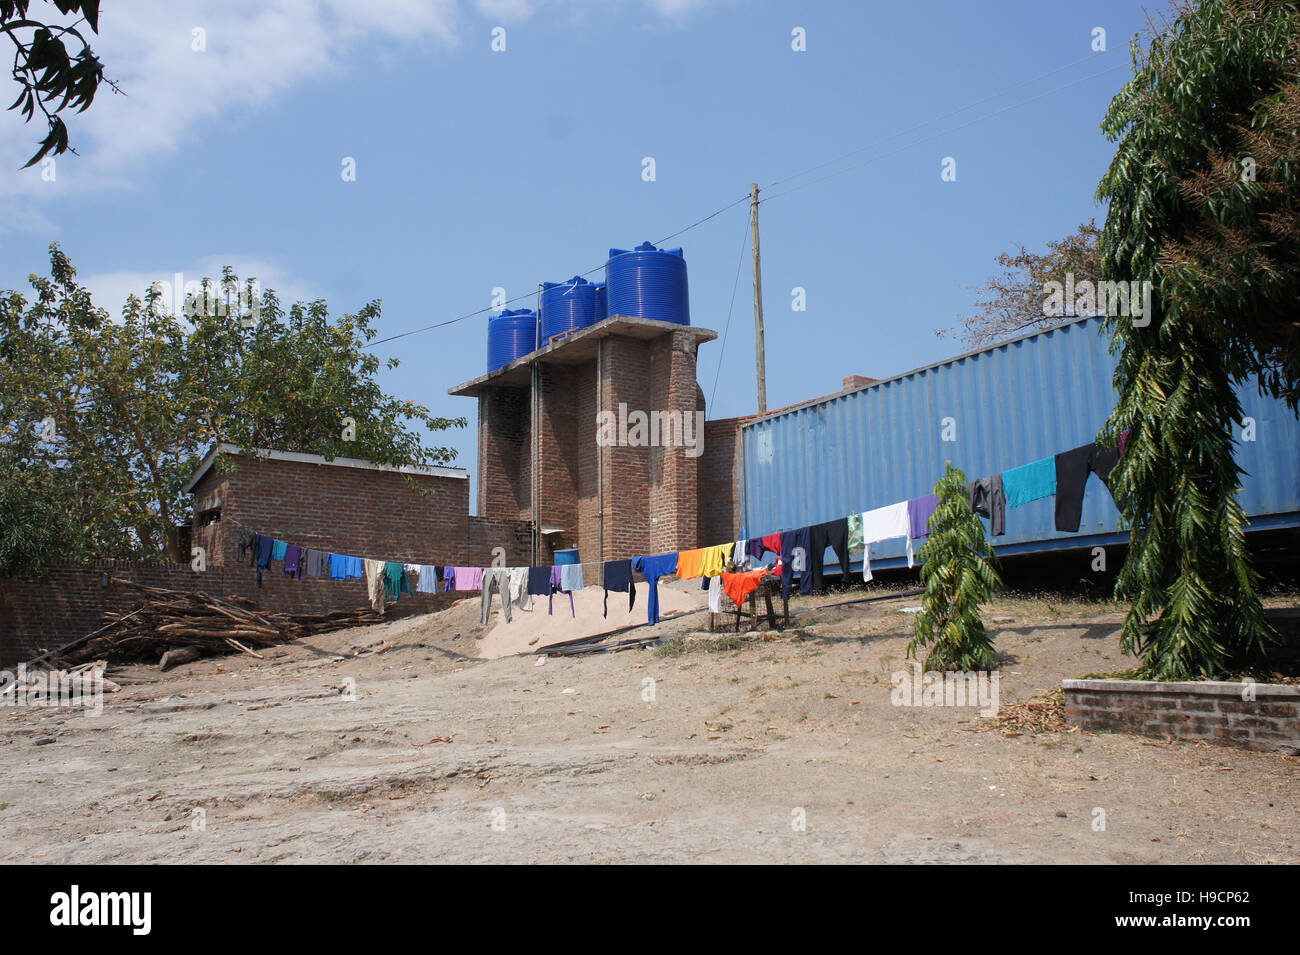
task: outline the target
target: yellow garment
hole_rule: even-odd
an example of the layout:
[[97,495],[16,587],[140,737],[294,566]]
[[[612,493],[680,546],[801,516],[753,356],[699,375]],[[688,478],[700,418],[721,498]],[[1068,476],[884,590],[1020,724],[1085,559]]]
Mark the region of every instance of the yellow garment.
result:
[[719,576],[725,571],[727,558],[734,547],[734,543],[705,547],[702,568],[702,575],[710,578]]
[[679,579],[693,579],[701,576],[704,561],[705,549],[694,549],[696,550],[681,551],[678,555],[678,565],[677,575]]

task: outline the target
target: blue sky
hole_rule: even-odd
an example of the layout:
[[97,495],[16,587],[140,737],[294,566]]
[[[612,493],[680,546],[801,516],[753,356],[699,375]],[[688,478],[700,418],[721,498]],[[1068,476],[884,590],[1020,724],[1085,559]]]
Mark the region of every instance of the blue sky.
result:
[[[127,96],[107,93],[70,125],[79,156],[59,157],[53,183],[35,169],[18,172],[41,132],[8,113],[0,121],[0,288],[27,288],[27,273],[47,271],[47,244],[59,240],[102,305],[112,311],[153,280],[217,274],[223,262],[292,298],[326,298],[335,313],[383,299],[382,337],[487,308],[494,286],[513,297],[603,264],[608,250],[672,234],[748,192],[877,142],[881,145],[769,190],[761,209],[769,408],[834,391],[849,373],[885,377],[954,354],[960,346],[934,334],[971,310],[976,287],[994,273],[997,253],[1058,238],[1102,212],[1092,195],[1113,151],[1097,129],[1109,101],[1129,74],[1129,40],[1147,21],[1138,2],[791,2],[787,0],[498,0],[173,3],[137,0],[104,5],[99,52]],[[403,364],[383,377],[385,388],[448,416],[467,415],[472,427],[441,436],[474,471],[474,403],[445,390],[485,371],[486,315],[377,347]],[[749,214],[744,202],[667,243],[686,250],[693,324],[724,330]],[[712,419],[755,410],[752,286],[746,257],[726,340],[702,346],[698,372]],[[988,97],[988,101],[902,136],[895,135]],[[940,180],[943,157],[956,158],[957,181]],[[794,287],[806,289],[807,312],[790,309]],[[1105,28],[1107,52],[1092,51],[1094,27]],[[505,28],[506,51],[491,50],[493,27]],[[655,158],[656,181],[642,180],[642,158]],[[340,176],[344,157],[356,159],[356,181]],[[790,47],[795,27],[806,30],[806,52]]]

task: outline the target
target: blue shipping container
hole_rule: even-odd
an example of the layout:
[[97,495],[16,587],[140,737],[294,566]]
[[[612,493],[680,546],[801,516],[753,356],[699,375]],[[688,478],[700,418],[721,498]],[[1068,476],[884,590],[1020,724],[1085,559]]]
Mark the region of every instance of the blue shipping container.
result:
[[[754,536],[816,523],[931,493],[949,459],[973,480],[1092,442],[1117,398],[1111,381],[1116,361],[1100,331],[1100,318],[1087,318],[877,382],[868,387],[776,412],[743,428],[745,527]],[[1253,440],[1239,441],[1237,459],[1245,474],[1239,499],[1251,521],[1250,530],[1300,526],[1300,422],[1284,403],[1261,397],[1253,383],[1240,391],[1244,417],[1254,421]],[[1007,510],[1006,535],[991,539],[999,553],[1010,555],[1127,542],[1127,532],[1118,533],[1118,512],[1106,487],[1093,475],[1089,479],[1078,533],[1056,532],[1052,497]],[[902,540],[871,545],[873,568],[906,565]]]

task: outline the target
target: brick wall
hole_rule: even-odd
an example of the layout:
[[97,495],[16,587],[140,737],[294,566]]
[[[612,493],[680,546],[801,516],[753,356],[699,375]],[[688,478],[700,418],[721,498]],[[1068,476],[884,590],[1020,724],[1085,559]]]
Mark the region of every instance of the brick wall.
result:
[[715,544],[738,538],[744,519],[743,494],[743,426],[754,418],[749,416],[708,421],[705,426],[704,452],[699,459],[699,527],[702,541],[707,544]]
[[[317,613],[368,607],[364,580],[337,581],[326,578],[293,579],[285,577],[277,564],[263,574],[263,586],[259,589],[253,568],[231,564],[210,566],[206,572],[193,572],[188,565],[149,566],[119,561],[100,561],[88,566],[55,566],[47,580],[24,577],[0,579],[0,667],[11,667],[101,628],[105,611],[127,612],[142,597],[137,591],[111,580],[116,577],[148,586],[209,593],[218,596],[239,595],[253,600],[259,609],[278,612]],[[468,594],[453,592],[402,597],[386,611],[392,617],[437,610]]]
[[423,563],[485,566],[491,563],[493,547],[504,547],[508,564],[527,564],[529,556],[527,527],[498,513],[475,518],[468,513],[468,478],[461,476],[407,476],[395,472],[336,465],[239,457],[230,459],[235,469],[224,473],[212,468],[194,489],[196,503],[221,496],[222,516],[218,523],[193,529],[194,545],[206,546],[209,565],[233,562],[241,526],[298,545],[357,556]]
[[1276,684],[1253,684],[1253,699],[1243,699],[1246,684],[1219,682],[1162,682],[1088,679],[1063,681],[1067,718],[1085,730],[1122,732],[1161,738],[1202,741],[1241,748],[1300,755],[1300,687]]
[[484,390],[479,399],[478,455],[478,515],[531,521],[530,502],[531,496],[530,399],[529,389],[500,387]]

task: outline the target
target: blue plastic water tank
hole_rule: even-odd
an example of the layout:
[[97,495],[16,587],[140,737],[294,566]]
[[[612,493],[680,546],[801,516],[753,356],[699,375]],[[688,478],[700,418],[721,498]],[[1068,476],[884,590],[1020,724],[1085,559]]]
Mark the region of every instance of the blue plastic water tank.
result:
[[608,317],[606,286],[603,282],[593,286],[596,290],[595,321],[599,322]]
[[606,316],[597,313],[598,299],[596,286],[580,276],[575,276],[564,283],[544,283],[541,295],[541,323],[542,345],[547,344],[554,336],[590,325]]
[[687,274],[686,264],[681,249],[661,250],[646,242],[631,251],[611,249],[606,268],[607,315],[623,315],[686,325],[690,325]]
[[557,565],[577,564],[581,562],[579,556],[579,550],[576,548],[558,549],[554,551],[554,558]]
[[538,330],[538,319],[535,311],[527,309],[505,310],[498,316],[490,317],[488,321],[488,372],[494,371],[535,350]]

